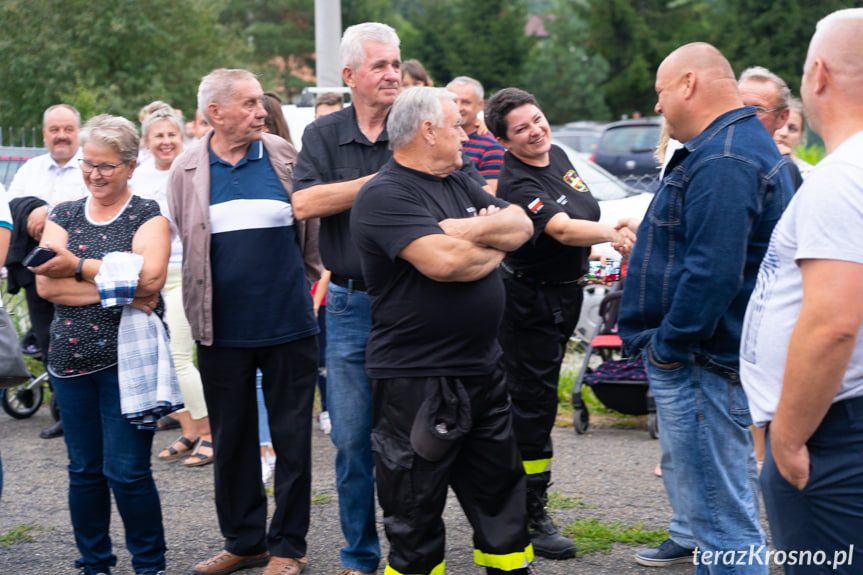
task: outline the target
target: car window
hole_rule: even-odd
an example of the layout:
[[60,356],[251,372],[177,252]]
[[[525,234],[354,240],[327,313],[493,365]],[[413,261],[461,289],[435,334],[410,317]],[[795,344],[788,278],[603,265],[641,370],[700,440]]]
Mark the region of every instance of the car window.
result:
[[643,126],[630,126],[608,129],[600,142],[600,149],[605,153],[627,154],[634,153],[652,152],[658,142],[661,130],[661,126],[649,125]]
[[573,166],[586,184],[592,195],[598,200],[618,199],[627,197],[637,192],[621,184],[618,179],[580,153],[568,146],[558,138],[557,133],[553,137],[553,143],[557,145],[564,150]]

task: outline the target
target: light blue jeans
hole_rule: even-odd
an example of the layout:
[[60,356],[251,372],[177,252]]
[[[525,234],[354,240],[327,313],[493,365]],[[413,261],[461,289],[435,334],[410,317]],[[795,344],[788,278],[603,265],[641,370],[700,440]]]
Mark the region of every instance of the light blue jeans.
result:
[[256,391],[258,410],[259,441],[262,445],[272,443],[267,411],[265,403],[262,385],[263,374],[260,369],[256,369]]
[[[698,365],[684,364],[672,369],[659,368],[650,361],[648,348],[645,353],[645,362],[650,386],[656,402],[662,449],[670,455],[663,458],[663,480],[673,507],[682,511],[694,535],[700,557],[705,557],[696,568],[697,574],[752,574],[767,575],[768,567],[749,560],[750,547],[756,550],[767,542],[758,520],[757,484],[752,481],[757,472],[752,439],[749,428],[751,421],[747,399],[737,376],[733,371],[719,375],[714,368],[709,371]],[[747,555],[741,566],[737,560],[742,551]],[[716,561],[716,553],[721,553],[722,560]],[[735,561],[725,561],[733,554]]]
[[327,315],[327,405],[332,424],[331,438],[337,449],[335,465],[341,527],[347,544],[340,551],[343,567],[372,573],[377,570],[380,560],[380,549],[375,521],[374,460],[371,448],[372,394],[366,372],[365,353],[371,324],[368,294],[364,292],[349,290],[331,282],[328,287],[326,311]]

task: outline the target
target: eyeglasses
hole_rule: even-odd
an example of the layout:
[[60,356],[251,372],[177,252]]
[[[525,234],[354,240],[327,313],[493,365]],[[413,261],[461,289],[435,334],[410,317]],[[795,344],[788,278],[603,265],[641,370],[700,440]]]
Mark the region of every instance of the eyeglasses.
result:
[[760,116],[780,112],[785,109],[785,106],[782,106],[769,110],[761,106],[754,106],[756,110],[756,114]]
[[84,174],[90,174],[96,169],[102,177],[108,178],[112,176],[116,168],[120,166],[128,163],[128,161],[122,162],[118,164],[110,164],[106,163],[100,164],[96,164],[84,159],[79,159],[79,164],[81,169]]

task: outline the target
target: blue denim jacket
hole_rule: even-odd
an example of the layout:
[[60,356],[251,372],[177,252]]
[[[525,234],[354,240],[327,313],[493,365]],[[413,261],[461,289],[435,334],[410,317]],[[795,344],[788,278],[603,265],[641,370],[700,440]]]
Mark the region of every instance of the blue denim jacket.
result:
[[738,366],[739,344],[745,309],[773,229],[794,193],[790,172],[783,168],[786,161],[750,106],[723,113],[672,157],[660,186],[638,230],[638,237],[630,258],[619,316],[619,332],[624,342],[624,353],[634,355],[649,347],[649,357],[658,363],[686,362],[718,363],[735,370]]

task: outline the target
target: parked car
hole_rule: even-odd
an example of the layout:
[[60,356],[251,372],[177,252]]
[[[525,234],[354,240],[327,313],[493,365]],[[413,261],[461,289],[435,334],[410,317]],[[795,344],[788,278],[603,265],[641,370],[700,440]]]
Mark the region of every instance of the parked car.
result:
[[662,119],[658,117],[651,117],[633,120],[626,120],[609,124],[605,128],[591,159],[630,186],[646,191],[655,191],[658,185],[658,176],[660,167],[653,155],[660,138]]
[[557,140],[579,152],[589,154],[593,152],[603,132],[604,124],[598,122],[584,121],[571,122],[557,128],[553,129],[552,134]]
[[[599,202],[601,210],[600,222],[615,224],[621,219],[628,217],[643,217],[654,194],[650,191],[629,186],[597,164],[591,162],[587,156],[578,152],[560,142],[554,134],[551,142],[562,148],[566,153],[573,166],[585,182],[593,195]],[[595,246],[598,251],[612,259],[619,259],[620,255],[611,248],[610,244],[606,243]]]
[[[592,194],[599,201],[601,212],[600,221],[614,225],[621,219],[628,217],[642,218],[654,196],[651,192],[635,189],[626,185],[600,166],[590,161],[589,157],[565,145],[553,133],[552,142],[564,150],[576,170],[586,183]],[[609,289],[600,285],[585,286],[581,315],[572,339],[577,342],[589,341],[599,320],[599,309],[602,299]],[[609,243],[594,245],[594,250],[613,260],[620,260],[620,254],[613,249]]]
[[26,161],[35,156],[47,153],[47,148],[0,146],[0,181],[5,189],[8,189],[17,171]]

